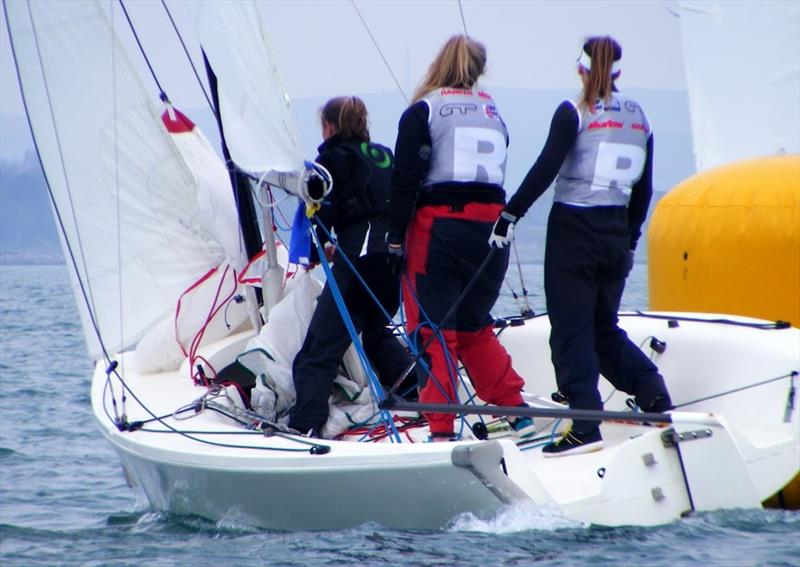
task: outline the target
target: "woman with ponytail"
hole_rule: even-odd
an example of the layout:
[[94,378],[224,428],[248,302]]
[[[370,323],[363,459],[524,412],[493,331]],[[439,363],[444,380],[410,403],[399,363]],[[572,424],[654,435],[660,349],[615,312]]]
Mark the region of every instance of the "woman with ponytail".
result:
[[[653,137],[649,123],[639,103],[618,93],[615,82],[620,75],[621,46],[611,37],[590,37],[585,41],[576,65],[584,87],[577,102],[566,100],[555,111],[544,148],[517,191],[496,221],[489,244],[502,248],[513,239],[514,225],[555,179],[555,197],[548,221],[545,258],[545,292],[551,327],[550,343],[558,387],[573,409],[603,409],[597,386],[600,372],[619,390],[634,396],[641,410],[660,413],[672,408],[670,397],[659,370],[619,327],[617,314],[626,278],[632,267],[634,253],[652,194]],[[547,457],[595,451],[603,447],[598,421],[577,420],[559,440],[542,448]]]
[[[487,61],[484,45],[460,34],[449,39],[434,60],[399,123],[391,206],[391,230],[388,241],[389,252],[399,259],[406,255],[406,270],[402,282],[409,335],[415,336],[431,371],[423,375],[419,401],[431,403],[456,403],[458,359],[462,362],[481,400],[498,405],[524,405],[521,393],[524,382],[511,366],[511,359],[494,334],[490,312],[499,294],[508,261],[507,249],[491,254],[487,242],[493,223],[505,203],[504,180],[508,134],[492,97],[476,85]],[[454,414],[427,413],[432,441],[446,441],[454,438]],[[513,430],[523,437],[534,432],[532,419],[526,417],[512,421]],[[446,320],[442,319],[460,298],[455,312]],[[460,297],[474,277],[474,285]]]
[[[389,201],[394,157],[388,148],[370,141],[367,110],[362,100],[356,97],[339,97],[328,101],[320,111],[323,142],[319,147],[316,162],[327,168],[333,179],[333,188],[313,220],[321,244],[327,243],[332,232],[336,234],[336,245],[328,244],[333,264],[332,273],[346,304],[357,332],[361,332],[364,349],[382,383],[390,388],[412,361],[409,354],[387,327],[388,322],[351,267],[351,263],[391,316],[399,308],[399,285],[391,270],[386,253],[385,242],[389,224]],[[289,427],[301,432],[320,436],[328,415],[328,400],[339,366],[351,340],[337,307],[328,281],[319,297],[304,343],[293,364],[293,377],[297,399],[290,413]],[[415,395],[416,380],[409,379],[400,388],[400,393]]]

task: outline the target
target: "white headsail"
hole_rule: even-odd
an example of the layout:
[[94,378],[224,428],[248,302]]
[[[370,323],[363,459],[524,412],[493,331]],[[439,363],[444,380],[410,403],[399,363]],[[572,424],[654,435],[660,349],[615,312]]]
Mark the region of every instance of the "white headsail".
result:
[[[220,119],[231,158],[240,169],[268,183],[282,188],[310,203],[319,203],[332,186],[330,174],[317,164],[305,161],[298,133],[289,109],[289,98],[283,86],[270,49],[259,8],[253,1],[240,0],[236,2],[203,2],[200,18],[200,36],[204,52],[216,77]],[[266,292],[264,318],[282,296],[283,268],[278,265],[272,230],[272,219],[264,221],[267,267],[262,277],[262,288]]]
[[281,83],[269,46],[258,6],[254,2],[241,0],[236,2],[204,2],[200,16],[200,34],[202,46],[212,68],[217,76],[220,112],[227,143],[232,158],[241,169],[256,174],[271,171],[291,172],[303,168],[304,158],[299,136],[289,110],[288,96]]
[[19,69],[20,81],[34,136],[65,232],[61,240],[69,259],[67,243],[75,256],[79,274],[73,279],[89,351],[96,358],[102,354],[76,277],[83,281],[99,330],[109,351],[128,349],[151,327],[174,310],[177,299],[185,289],[225,258],[225,253],[205,219],[198,202],[196,183],[162,124],[159,110],[138,77],[98,2],[41,0],[32,2],[5,2],[9,28]]
[[680,3],[680,21],[686,70],[697,170],[701,171],[736,160],[785,153],[800,153],[800,44],[800,3],[791,1],[735,2],[716,0],[712,2],[689,1]]

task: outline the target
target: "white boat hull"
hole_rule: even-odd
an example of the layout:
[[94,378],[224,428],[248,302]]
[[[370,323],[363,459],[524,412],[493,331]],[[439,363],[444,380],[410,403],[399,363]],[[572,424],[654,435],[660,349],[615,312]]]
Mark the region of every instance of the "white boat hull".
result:
[[[93,382],[93,405],[103,433],[118,452],[130,483],[141,488],[154,509],[276,529],[334,529],[372,522],[399,529],[439,529],[466,511],[486,518],[516,501],[546,508],[577,522],[605,525],[659,525],[694,511],[757,506],[789,481],[800,468],[800,443],[797,409],[789,406],[790,378],[778,379],[756,386],[751,385],[800,368],[800,329],[770,331],[687,322],[671,327],[663,320],[624,316],[622,323],[637,344],[654,335],[668,344],[658,361],[677,404],[699,400],[677,411],[668,427],[612,422],[603,424],[604,449],[593,453],[546,460],[538,447],[518,446],[510,439],[448,443],[379,443],[298,439],[251,432],[207,409],[182,421],[169,417],[137,431],[119,431],[109,416],[112,412],[104,368],[98,365]],[[547,320],[538,319],[500,334],[527,382],[526,391],[544,395],[555,389],[547,344]],[[194,386],[185,372],[145,375],[122,373],[129,389],[156,415],[167,415],[198,398],[205,390]],[[245,337],[232,337],[208,347],[203,355],[213,361],[231,360]],[[150,417],[129,394],[125,407],[129,423]],[[606,409],[625,409],[625,394],[617,393],[609,398]],[[315,442],[331,449],[323,454],[311,454],[306,444]],[[536,419],[540,430],[546,432],[552,420]],[[704,400],[700,399],[736,389],[742,390]],[[166,431],[169,427],[187,432],[188,436]],[[603,381],[604,400],[611,393]],[[119,400],[119,385],[110,380]]]

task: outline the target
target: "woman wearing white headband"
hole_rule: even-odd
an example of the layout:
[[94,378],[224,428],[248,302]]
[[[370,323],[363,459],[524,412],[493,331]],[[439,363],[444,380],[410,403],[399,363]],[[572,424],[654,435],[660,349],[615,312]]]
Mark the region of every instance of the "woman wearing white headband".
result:
[[[556,178],[554,202],[548,221],[545,261],[545,292],[551,327],[550,343],[558,388],[573,409],[603,409],[597,386],[600,372],[618,389],[634,396],[640,409],[658,413],[672,408],[671,399],[659,370],[618,326],[617,311],[652,193],[653,137],[648,120],[638,103],[618,93],[614,82],[620,75],[621,46],[611,37],[590,37],[585,41],[577,64],[583,87],[578,103],[566,100],[556,109],[544,149],[495,224],[489,243],[502,248],[513,239],[514,225]],[[598,421],[577,420],[559,440],[542,448],[547,457],[595,451],[603,447]]]

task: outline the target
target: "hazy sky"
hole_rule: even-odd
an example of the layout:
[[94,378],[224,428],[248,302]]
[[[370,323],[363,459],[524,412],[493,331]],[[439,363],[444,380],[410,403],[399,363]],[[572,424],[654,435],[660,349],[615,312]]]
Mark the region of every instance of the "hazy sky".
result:
[[[338,95],[397,91],[397,87],[358,14],[357,7],[405,92],[409,95],[446,37],[464,30],[457,0],[356,0],[355,5],[348,0],[269,0],[260,2],[260,11],[267,22],[269,37],[286,87],[293,99]],[[608,33],[620,40],[624,50],[621,86],[655,89],[686,89],[676,4],[673,0],[557,1],[463,0],[461,4],[468,33],[486,44],[489,56],[489,72],[484,82],[489,86],[547,89],[578,88],[574,64],[584,35]],[[168,92],[175,103],[187,109],[205,104],[159,0],[126,0],[126,6]],[[3,12],[0,63],[0,111],[5,114],[22,112]],[[200,60],[195,29],[199,0],[166,0],[196,61]],[[116,0],[101,0],[101,5],[115,12],[119,35],[127,45],[134,45]],[[141,57],[134,51],[131,56],[137,65],[142,65]],[[143,74],[146,86],[153,85],[148,76]]]

